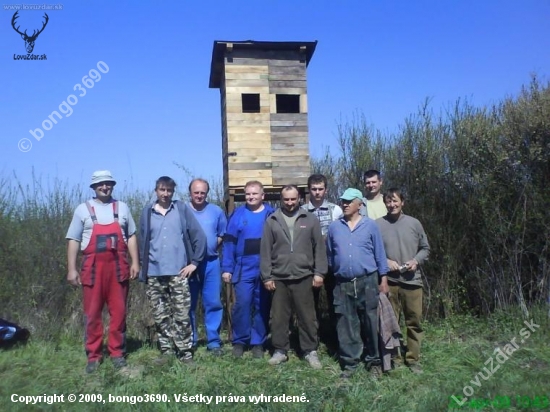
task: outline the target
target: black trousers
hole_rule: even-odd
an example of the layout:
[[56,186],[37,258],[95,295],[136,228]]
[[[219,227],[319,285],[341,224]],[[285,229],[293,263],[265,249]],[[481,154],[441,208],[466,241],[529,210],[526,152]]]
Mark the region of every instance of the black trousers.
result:
[[289,323],[292,313],[293,306],[297,314],[300,349],[306,354],[311,351],[317,350],[318,342],[318,326],[316,317],[312,283],[313,277],[309,276],[298,280],[275,280],[276,288],[273,294],[271,313],[271,328],[272,344],[275,350],[286,352],[290,349],[289,332]]
[[[378,332],[378,315],[377,311],[379,298],[378,281],[378,272],[371,274],[349,282],[337,283],[334,292],[334,304],[337,320],[337,329],[339,344],[340,359],[345,369],[354,369],[360,362],[361,357],[364,347],[366,350],[365,363],[370,364],[380,364]],[[360,333],[364,330],[364,336]]]

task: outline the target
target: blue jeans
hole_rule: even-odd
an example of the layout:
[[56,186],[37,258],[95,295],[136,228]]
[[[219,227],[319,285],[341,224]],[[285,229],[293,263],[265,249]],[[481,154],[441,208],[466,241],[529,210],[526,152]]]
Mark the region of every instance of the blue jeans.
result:
[[[354,281],[344,282],[337,281],[334,291],[334,308],[337,319],[337,329],[340,359],[344,369],[355,369],[360,362],[363,349],[366,348],[365,363],[370,364],[380,364],[378,329],[378,304],[379,300],[378,277],[377,271]],[[362,329],[364,333],[365,343],[362,337]]]
[[202,303],[204,311],[204,318],[207,340],[207,349],[219,348],[221,345],[220,330],[223,314],[223,308],[221,300],[221,291],[222,283],[219,258],[207,258],[200,264],[195,274],[189,278],[189,286],[191,294],[191,305],[189,313],[193,334],[193,346],[197,345],[198,338],[196,316],[196,310],[199,294],[202,291]]

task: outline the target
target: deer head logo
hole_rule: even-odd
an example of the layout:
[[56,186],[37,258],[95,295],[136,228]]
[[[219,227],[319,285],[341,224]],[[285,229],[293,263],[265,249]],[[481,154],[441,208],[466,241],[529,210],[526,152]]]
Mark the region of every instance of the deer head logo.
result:
[[20,34],[22,38],[25,42],[25,46],[28,54],[33,52],[35,42],[39,34],[43,31],[47,24],[49,20],[49,18],[47,14],[44,15],[45,20],[43,26],[40,30],[34,30],[32,35],[30,36],[27,35],[27,29],[23,34],[19,29],[20,25],[16,28],[15,23],[16,25],[16,20],[19,16],[18,15],[18,11],[16,11],[12,18],[12,26],[16,32]]

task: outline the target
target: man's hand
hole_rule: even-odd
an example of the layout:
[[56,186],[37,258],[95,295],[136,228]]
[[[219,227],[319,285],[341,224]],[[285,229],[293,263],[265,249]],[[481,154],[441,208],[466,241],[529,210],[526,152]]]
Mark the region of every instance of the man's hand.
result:
[[80,275],[78,271],[76,270],[69,270],[67,276],[67,280],[71,285],[76,287],[81,285]]
[[264,283],[264,287],[269,291],[274,291],[276,288],[275,281],[267,281],[265,282]]
[[312,283],[314,288],[318,288],[322,286],[324,281],[324,280],[321,276],[315,275],[313,277],[313,283]]
[[387,281],[387,276],[383,276],[381,279],[379,287],[379,293],[386,294],[390,293],[389,292],[389,287]]
[[407,266],[407,271],[416,271],[418,266],[418,261],[417,263],[416,259],[413,259],[408,261],[404,264]]
[[222,272],[222,278],[225,283],[230,283],[232,278],[232,274],[228,272],[224,272],[223,274]]
[[389,268],[390,271],[398,271],[400,266],[397,262],[390,259],[387,259],[387,264]]
[[135,262],[136,263],[132,262],[130,269],[130,280],[135,280],[138,276],[140,269],[139,263]]
[[182,269],[180,270],[179,274],[181,278],[189,278],[197,268],[197,266],[193,264],[189,264]]
[[67,281],[73,286],[80,286],[81,282],[80,275],[77,269],[76,270],[77,264],[76,266],[78,252],[80,248],[80,242],[69,238],[67,245],[67,267],[68,271],[67,274]]

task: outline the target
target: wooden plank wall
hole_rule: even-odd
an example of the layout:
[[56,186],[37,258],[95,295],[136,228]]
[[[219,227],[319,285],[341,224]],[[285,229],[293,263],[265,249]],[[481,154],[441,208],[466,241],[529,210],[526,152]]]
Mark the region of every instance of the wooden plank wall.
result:
[[[305,185],[310,172],[307,115],[306,62],[299,59],[304,58],[298,52],[264,51],[249,51],[237,50],[226,55],[223,77],[221,82],[223,153],[224,165],[224,185],[227,191],[229,187],[243,187],[248,180],[259,180],[266,186],[279,186],[291,183]],[[300,113],[292,114],[276,114],[276,94],[293,94],[300,95]],[[260,94],[260,113],[242,113],[242,93]]]
[[[270,126],[271,134],[271,145],[273,173],[273,184],[278,186],[288,184],[307,185],[307,179],[310,174],[310,167],[308,129],[306,70],[305,61],[295,58],[294,60],[272,59],[268,61],[271,104]],[[300,113],[277,113],[276,106],[276,94],[291,94],[300,96]]]
[[[225,77],[226,107],[227,152],[236,154],[227,158],[228,168],[228,183],[230,187],[243,186],[248,180],[258,180],[267,185],[272,185],[271,155],[269,83],[268,76],[268,67],[256,61],[255,64],[242,64],[234,58],[232,63],[226,62],[224,73]],[[260,94],[260,113],[242,113],[242,93]]]

